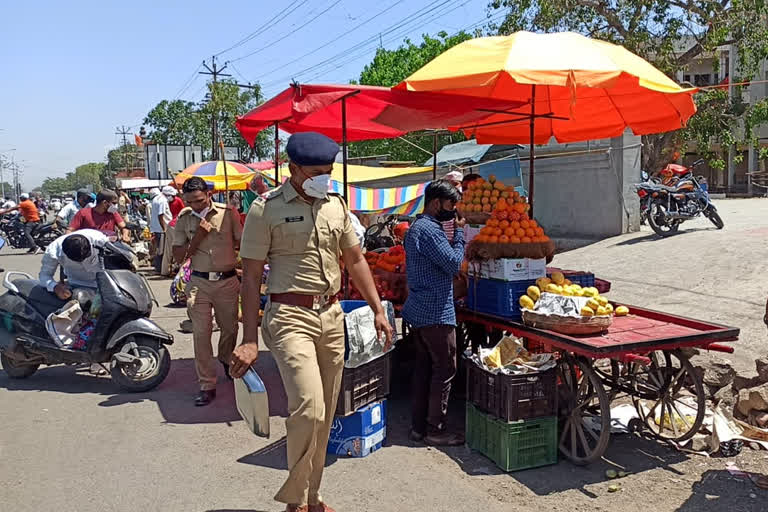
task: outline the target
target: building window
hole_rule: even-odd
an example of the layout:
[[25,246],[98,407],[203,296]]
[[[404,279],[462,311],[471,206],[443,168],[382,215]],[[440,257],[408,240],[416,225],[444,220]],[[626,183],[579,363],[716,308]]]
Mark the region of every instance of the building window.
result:
[[683,76],[683,81],[686,82],[691,82],[691,76],[688,74],[687,74]]
[[698,87],[711,85],[710,78],[711,80],[711,75],[709,74],[695,74],[694,77],[694,85]]

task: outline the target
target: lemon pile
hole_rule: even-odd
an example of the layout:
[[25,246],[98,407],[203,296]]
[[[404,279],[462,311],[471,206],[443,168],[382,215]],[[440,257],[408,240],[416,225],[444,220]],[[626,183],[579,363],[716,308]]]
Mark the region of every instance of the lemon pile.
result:
[[606,316],[610,315],[625,316],[629,314],[629,309],[625,306],[618,306],[614,309],[613,305],[609,303],[608,299],[600,295],[598,290],[594,287],[582,287],[565,278],[561,272],[553,272],[551,278],[543,277],[536,280],[536,285],[528,287],[526,294],[519,298],[519,303],[522,308],[532,310],[543,292],[564,296],[585,297],[590,298],[579,312],[581,316],[589,317],[594,316]]

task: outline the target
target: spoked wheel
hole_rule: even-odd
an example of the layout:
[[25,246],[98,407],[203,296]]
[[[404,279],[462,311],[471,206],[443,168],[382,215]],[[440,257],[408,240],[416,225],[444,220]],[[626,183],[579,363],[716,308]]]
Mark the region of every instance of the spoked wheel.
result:
[[558,361],[558,391],[560,419],[560,436],[559,451],[576,465],[586,465],[599,459],[606,450],[610,436],[610,402],[598,376],[589,363],[567,355]]
[[702,380],[696,373],[688,358],[678,351],[657,351],[648,355],[652,362],[649,366],[633,365],[633,401],[641,420],[647,429],[657,438],[678,442],[686,441],[699,431],[704,420],[706,401]]
[[665,205],[659,202],[654,202],[650,204],[648,215],[648,222],[653,231],[658,235],[662,237],[667,237],[676,233],[679,228],[679,223],[675,221],[667,222],[666,218],[667,214],[667,209]]

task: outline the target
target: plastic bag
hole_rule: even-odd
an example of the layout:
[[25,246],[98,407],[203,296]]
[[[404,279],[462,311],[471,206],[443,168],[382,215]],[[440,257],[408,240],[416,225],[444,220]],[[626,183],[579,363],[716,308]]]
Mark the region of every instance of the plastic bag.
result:
[[259,436],[268,438],[270,434],[269,411],[269,404],[267,392],[264,383],[256,371],[251,367],[242,378],[235,379],[234,383],[236,403],[238,411],[246,423],[250,431]]

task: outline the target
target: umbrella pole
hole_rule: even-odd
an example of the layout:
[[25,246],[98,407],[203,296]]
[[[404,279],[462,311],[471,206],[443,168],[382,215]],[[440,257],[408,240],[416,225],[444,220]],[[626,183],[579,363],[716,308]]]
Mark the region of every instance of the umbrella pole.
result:
[[228,194],[229,193],[228,188],[228,172],[223,143],[223,140],[220,136],[219,141],[219,146],[221,154],[224,171],[225,185],[225,198],[224,203],[228,205],[229,201]]
[[536,86],[532,84],[531,97],[531,107],[530,130],[529,168],[529,185],[528,202],[530,206],[530,216],[533,218],[534,207],[533,203],[534,195],[534,171],[535,147],[534,143],[535,137],[535,102]]
[[274,142],[275,140],[275,154],[274,158],[275,170],[275,175],[276,187],[280,186],[279,169],[279,158],[280,142],[278,133],[279,123],[276,122],[274,125],[275,137]]
[[435,131],[433,135],[433,180],[437,180],[437,148],[438,142],[437,135],[437,131]]
[[[342,130],[342,154],[343,176],[343,196],[346,203],[348,200],[348,196],[347,183],[348,179],[347,142],[347,122],[346,97],[341,98]],[[345,268],[343,279],[344,299],[349,301],[349,274],[348,269]]]

